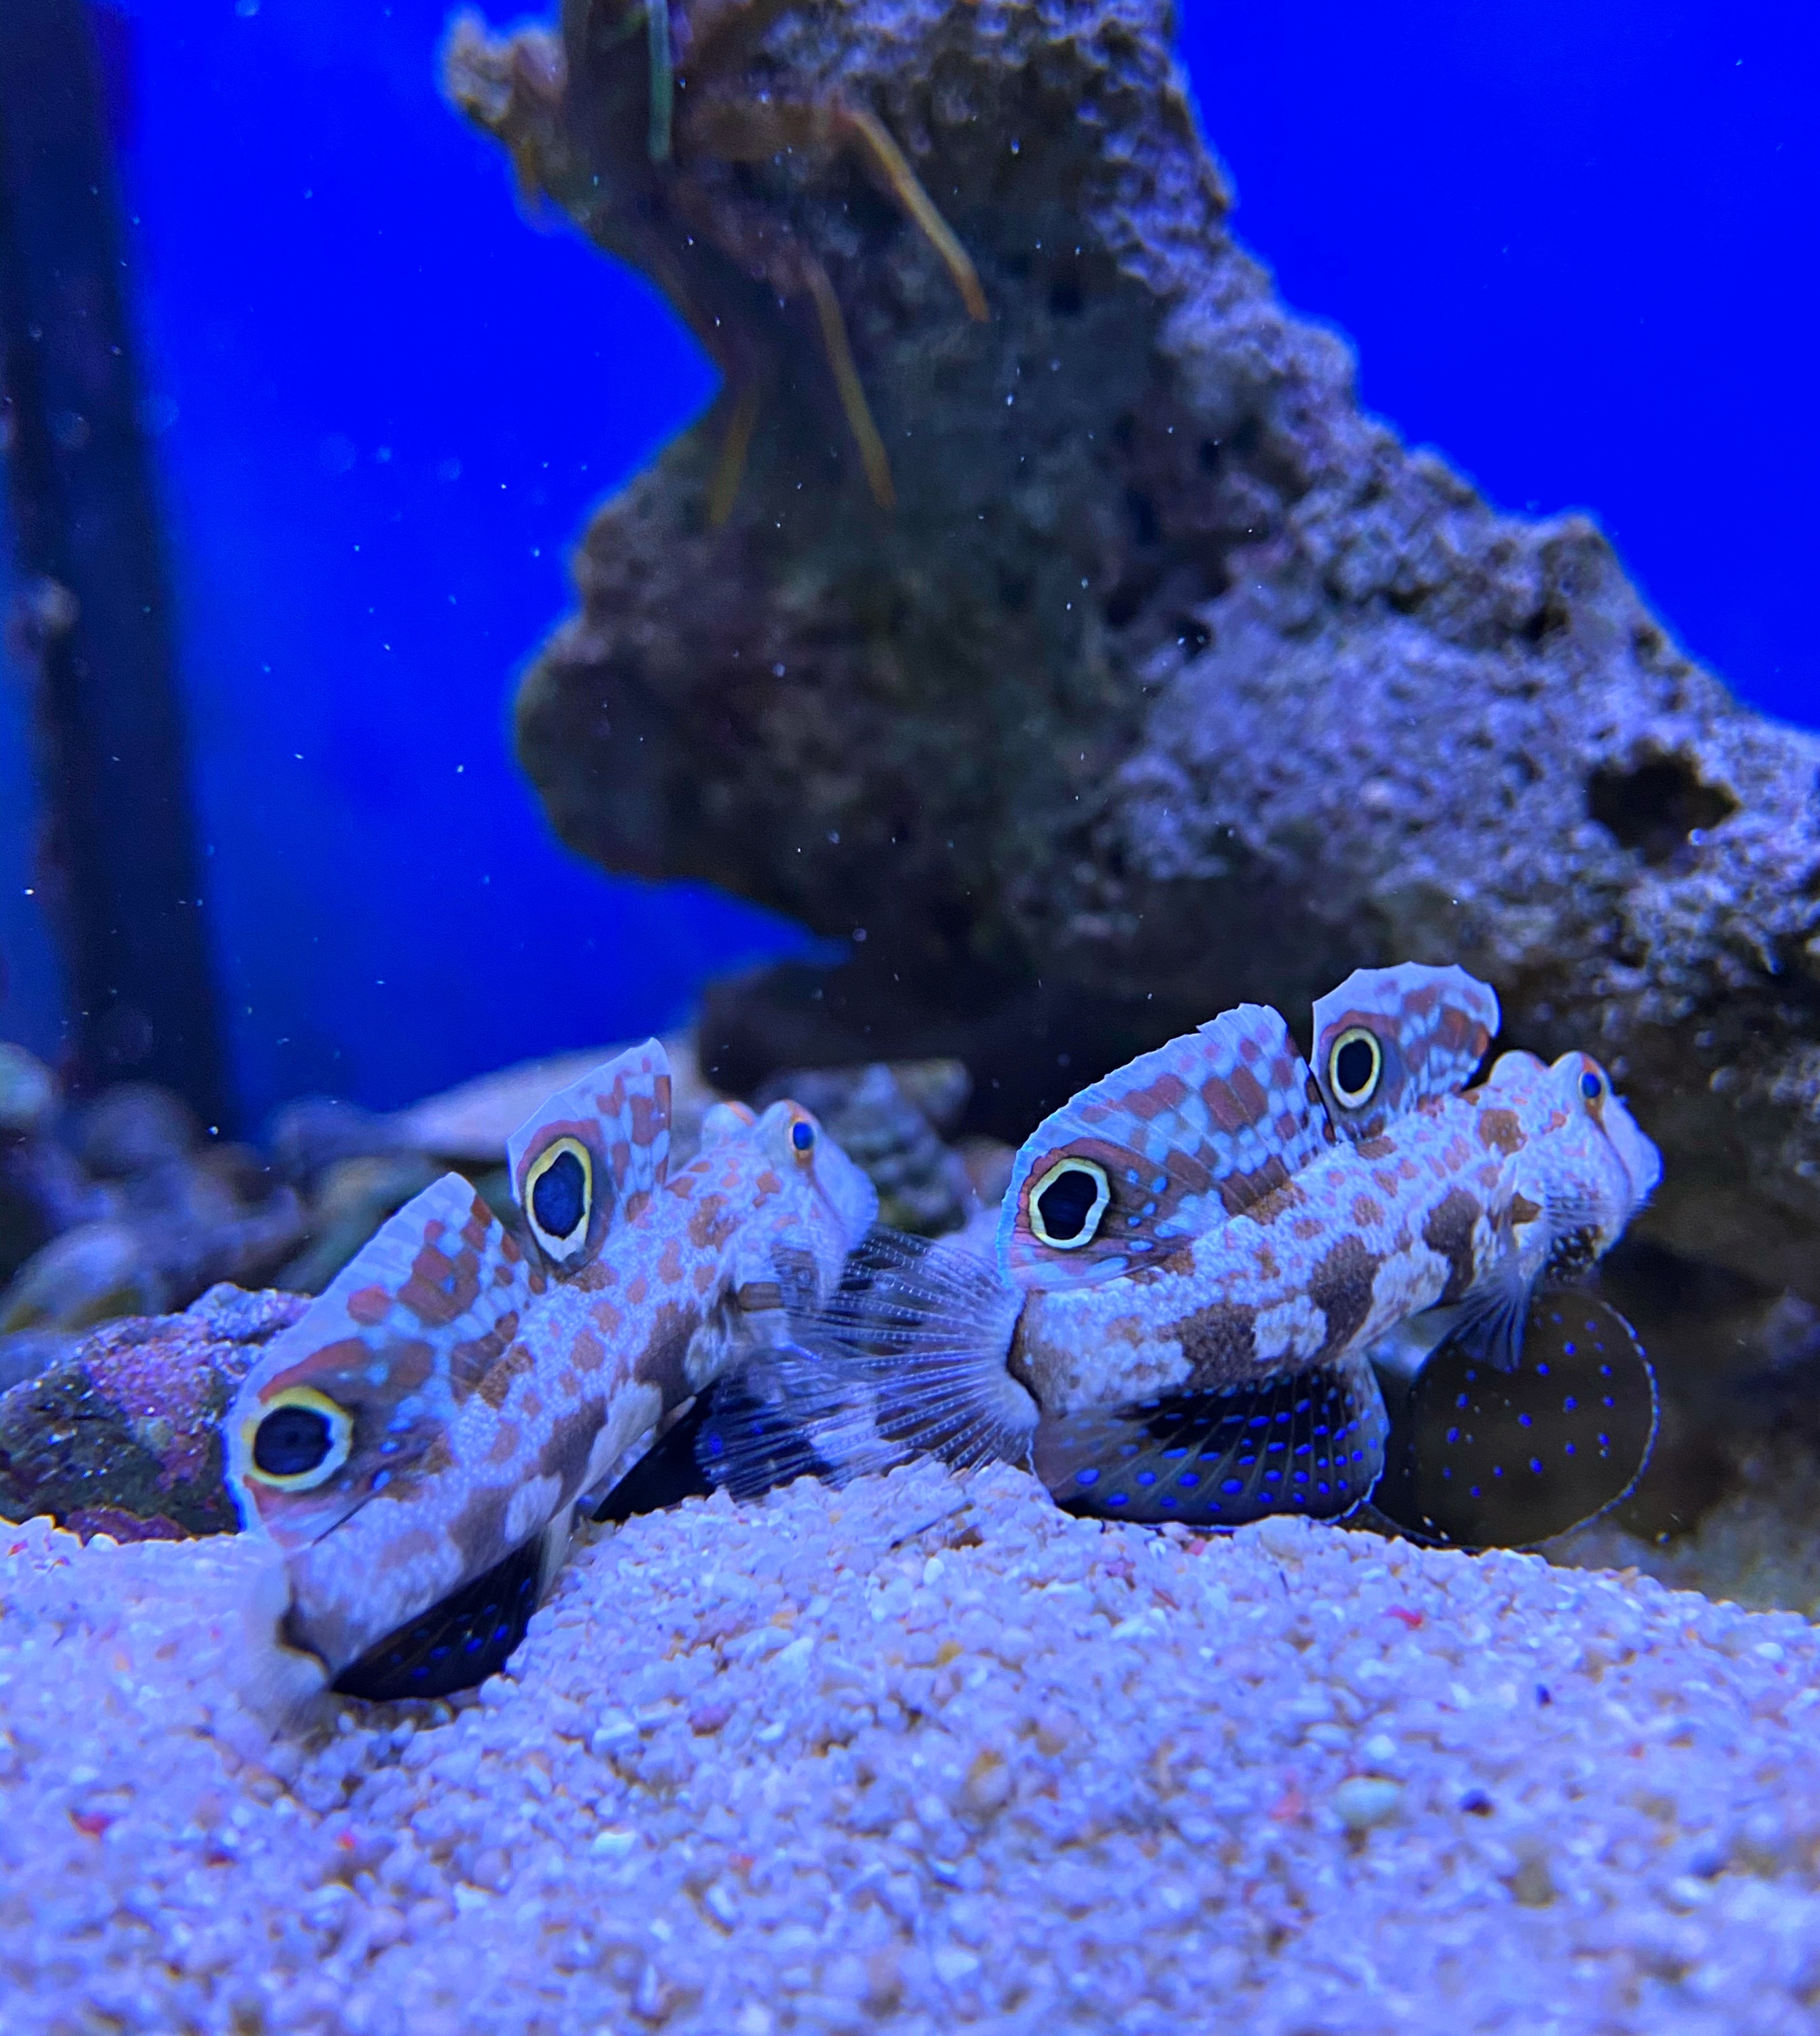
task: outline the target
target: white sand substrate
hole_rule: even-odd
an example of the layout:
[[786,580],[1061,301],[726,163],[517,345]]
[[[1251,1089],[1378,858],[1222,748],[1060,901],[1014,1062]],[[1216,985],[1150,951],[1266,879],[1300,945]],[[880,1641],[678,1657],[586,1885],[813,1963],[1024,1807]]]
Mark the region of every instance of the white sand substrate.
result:
[[1098,2030],[1311,2036],[1320,2031],[1808,2031],[1820,2028],[1820,1643],[1796,1616],[1747,1613],[1637,1578],[1556,1570],[1528,1555],[1468,1559],[1283,1519],[1216,1540],[1073,1521],[1009,1469],[956,1480],[928,1465],[834,1493],[807,1482],[743,1510],[720,1498],[642,1520],[579,1550],[508,1676],[455,1706],[330,1706],[327,1723],[273,1739],[238,1695],[257,1545],[242,1539],[87,1548],[41,1522],[0,1536],[0,2026],[8,2036],[290,2030],[391,2036],[488,2032]]

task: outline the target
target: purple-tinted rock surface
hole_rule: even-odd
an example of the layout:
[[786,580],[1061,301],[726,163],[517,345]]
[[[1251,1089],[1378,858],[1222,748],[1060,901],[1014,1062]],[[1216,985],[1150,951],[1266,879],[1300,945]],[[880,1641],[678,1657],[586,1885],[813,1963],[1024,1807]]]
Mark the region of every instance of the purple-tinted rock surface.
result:
[[[851,7],[784,9],[719,94],[865,108],[889,129],[980,271],[993,318],[969,323],[932,248],[853,164],[804,149],[734,168],[697,153],[650,172],[642,239],[627,234],[629,110],[586,101],[587,70],[537,30],[487,43],[469,25],[451,43],[450,90],[469,115],[511,143],[518,171],[683,301],[720,253],[644,231],[688,202],[746,208],[831,275],[893,473],[895,514],[869,500],[802,304],[734,292],[752,343],[788,364],[764,400],[731,518],[715,528],[704,511],[725,416],[712,414],[594,518],[575,561],[580,605],[527,672],[517,705],[519,751],[562,837],[612,869],[709,879],[864,947],[833,977],[776,978],[712,1010],[703,1058],[737,1088],[779,1065],[955,1052],[976,1076],[974,1127],[1011,1135],[1101,1066],[1247,996],[1279,1004],[1293,1020],[1354,964],[1460,961],[1498,985],[1510,1045],[1599,1053],[1668,1158],[1645,1235],[1773,1295],[1820,1292],[1820,741],[1748,712],[1679,652],[1586,518],[1529,522],[1494,514],[1446,464],[1360,412],[1343,342],[1288,315],[1227,227],[1225,187],[1197,130],[1158,0],[869,0]],[[702,10],[673,3],[682,47]]]
[[85,1535],[104,1532],[121,1540],[234,1532],[240,1523],[224,1483],[219,1420],[259,1348],[307,1308],[308,1297],[273,1291],[247,1293],[226,1285],[215,1287],[181,1314],[122,1319],[102,1326],[43,1374],[0,1395],[0,1516],[18,1521],[46,1514]]

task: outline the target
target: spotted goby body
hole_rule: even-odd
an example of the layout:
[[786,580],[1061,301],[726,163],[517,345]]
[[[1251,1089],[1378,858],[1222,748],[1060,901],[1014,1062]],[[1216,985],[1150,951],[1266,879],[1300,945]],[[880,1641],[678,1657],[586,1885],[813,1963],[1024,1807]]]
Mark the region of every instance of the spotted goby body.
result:
[[[521,1246],[460,1175],[446,1175],[394,1216],[298,1322],[273,1341],[245,1382],[223,1425],[229,1476],[247,1525],[269,1536],[283,1554],[289,1597],[279,1637],[364,1695],[440,1694],[468,1680],[460,1653],[496,1660],[483,1578],[501,1573],[500,1601],[522,1637],[527,1550],[541,1535],[560,1540],[571,1508],[663,1414],[705,1386],[736,1352],[781,1335],[789,1306],[812,1306],[876,1210],[871,1185],[801,1109],[781,1101],[758,1118],[737,1104],[710,1111],[699,1156],[672,1175],[668,1167],[670,1075],[662,1046],[653,1040],[553,1096],[511,1142],[511,1175],[529,1237]],[[390,1678],[367,1658],[402,1631],[413,1634]],[[458,1646],[437,1620],[447,1605],[463,1636]]]
[[[770,1363],[758,1382],[823,1461],[870,1469],[927,1447],[959,1461],[991,1453],[1029,1460],[1064,1502],[1086,1510],[1227,1525],[1281,1509],[1337,1518],[1367,1495],[1381,1470],[1386,1419],[1376,1371],[1411,1367],[1447,1340],[1502,1370],[1514,1367],[1537,1284],[1584,1269],[1612,1243],[1657,1181],[1660,1162],[1595,1061],[1573,1052],[1548,1066],[1524,1052],[1502,1055],[1483,1087],[1468,1087],[1499,1024],[1494,993],[1459,969],[1405,966],[1357,972],[1316,1005],[1313,1073],[1276,1011],[1242,1005],[1111,1073],[1045,1121],[1017,1155],[989,1268],[955,1246],[873,1236],[834,1299],[798,1329],[797,1355]],[[745,1440],[733,1422],[711,1442],[737,1475]]]

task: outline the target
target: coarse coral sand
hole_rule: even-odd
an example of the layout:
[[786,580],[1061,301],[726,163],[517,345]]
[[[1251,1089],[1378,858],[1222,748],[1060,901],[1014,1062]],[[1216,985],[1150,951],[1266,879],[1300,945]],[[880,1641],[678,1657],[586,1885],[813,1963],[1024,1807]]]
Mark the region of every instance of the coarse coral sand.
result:
[[1636,1577],[1551,1569],[1534,1556],[1464,1557],[1282,1518],[1217,1540],[1074,1521],[1008,1469],[956,1479],[927,1465],[835,1492],[806,1481],[744,1510],[719,1497],[639,1520],[578,1550],[507,1675],[455,1706],[326,1706],[274,1735],[254,1702],[248,1628],[269,1559],[248,1538],[85,1547],[40,1521],[0,1540],[0,2022],[9,2036],[100,2031],[483,2032],[1106,2030],[1155,2032],[1792,2031],[1820,2029],[1820,1644],[1798,1616],[1748,1613]]

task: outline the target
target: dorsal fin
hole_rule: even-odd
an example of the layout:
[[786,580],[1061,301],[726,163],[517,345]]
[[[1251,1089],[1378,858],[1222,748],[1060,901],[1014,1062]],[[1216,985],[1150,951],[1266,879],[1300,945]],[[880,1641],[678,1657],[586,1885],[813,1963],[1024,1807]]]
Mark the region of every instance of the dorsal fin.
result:
[[1135,1060],[1083,1091],[1040,1125],[1018,1153],[1000,1216],[997,1247],[1004,1274],[1020,1287],[1053,1288],[1098,1282],[1161,1259],[1276,1190],[1334,1141],[1304,1063],[1278,1012],[1245,1004]]
[[1352,1141],[1378,1135],[1392,1118],[1407,1113],[1422,1101],[1464,1090],[1499,1027],[1501,1014],[1495,992],[1456,965],[1439,968],[1407,962],[1394,967],[1357,971],[1314,1005],[1314,1073],[1334,1122]]
[[545,1261],[559,1277],[570,1277],[593,1260],[614,1227],[636,1217],[665,1178],[669,1143],[671,1080],[665,1049],[654,1038],[617,1056],[549,1098],[508,1141],[508,1158],[514,1196]]
[[377,1492],[415,1474],[420,1464],[447,1461],[447,1438],[458,1410],[514,1339],[526,1304],[546,1289],[546,1279],[460,1175],[447,1174],[392,1216],[301,1318],[267,1345],[241,1386],[223,1423],[225,1464],[247,1525],[258,1521],[288,1549],[315,1540]]

